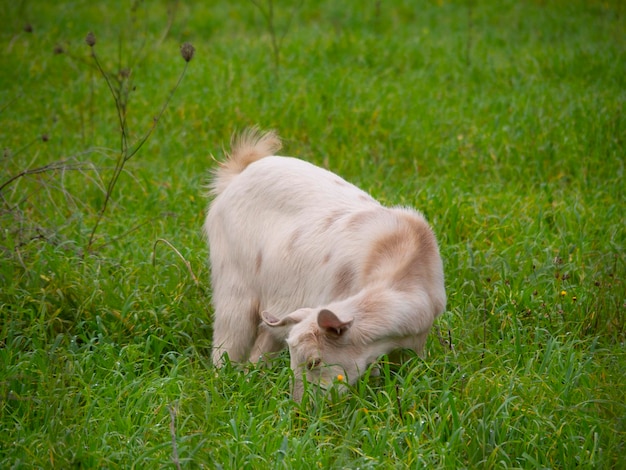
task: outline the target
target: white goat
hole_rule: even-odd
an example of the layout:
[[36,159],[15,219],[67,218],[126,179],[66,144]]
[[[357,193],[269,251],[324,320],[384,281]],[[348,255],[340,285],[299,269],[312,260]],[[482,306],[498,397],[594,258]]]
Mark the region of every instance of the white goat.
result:
[[222,366],[224,352],[233,361],[258,361],[264,355],[288,347],[295,376],[293,398],[300,401],[303,391],[303,373],[308,381],[325,388],[339,379],[353,384],[379,356],[397,349],[409,348],[421,353],[434,319],[444,311],[446,303],[443,270],[435,236],[422,215],[414,209],[383,206],[367,194],[333,173],[298,159],[272,155],[282,147],[279,137],[273,132],[262,133],[251,128],[233,140],[231,154],[214,172],[211,188],[214,199],[210,206],[204,227],[210,248],[214,310],[213,363]]

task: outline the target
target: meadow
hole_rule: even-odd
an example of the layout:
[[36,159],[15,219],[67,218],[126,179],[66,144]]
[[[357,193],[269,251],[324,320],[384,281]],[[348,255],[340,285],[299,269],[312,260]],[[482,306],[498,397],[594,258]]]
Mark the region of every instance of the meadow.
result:
[[[626,468],[626,185],[623,178],[626,159],[626,7],[621,0],[430,0],[366,1],[246,0],[209,2],[86,0],[52,2],[0,0],[0,468]],[[212,313],[207,246],[200,232],[208,203],[205,184],[234,132],[252,125],[277,130],[284,140],[283,154],[297,156],[334,171],[388,205],[410,205],[424,212],[438,236],[445,267],[448,305],[429,338],[425,357],[398,364],[381,357],[379,377],[369,373],[344,395],[324,398],[310,392],[300,405],[290,399],[289,355],[283,352],[270,367],[228,365],[217,371],[210,363]]]

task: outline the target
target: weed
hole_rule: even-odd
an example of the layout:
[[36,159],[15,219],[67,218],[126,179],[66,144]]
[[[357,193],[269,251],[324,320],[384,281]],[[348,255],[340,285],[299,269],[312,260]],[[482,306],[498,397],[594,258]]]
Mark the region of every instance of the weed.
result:
[[[122,68],[117,75],[105,72],[95,51],[96,39],[93,32],[88,32],[85,41],[91,49],[91,55],[98,71],[105,80],[114,102],[119,123],[120,143],[120,151],[116,160],[113,173],[107,185],[103,203],[90,234],[85,253],[91,252],[96,232],[102,220],[117,182],[128,161],[139,152],[153,132],[166,109],[172,97],[179,86],[187,70],[188,65],[194,54],[194,47],[188,43],[184,43],[181,47],[181,54],[185,62],[183,70],[176,83],[158,112],[153,119],[152,124],[147,132],[135,142],[131,143],[129,139],[130,132],[128,128],[127,116],[130,93],[134,87],[132,83],[132,68]],[[134,62],[136,58],[131,58],[130,63]]]

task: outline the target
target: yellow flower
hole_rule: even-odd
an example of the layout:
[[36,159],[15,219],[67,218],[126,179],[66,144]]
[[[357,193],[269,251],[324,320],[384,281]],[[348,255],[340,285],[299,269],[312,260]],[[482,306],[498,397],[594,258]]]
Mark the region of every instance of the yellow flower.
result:
[[567,294],[568,293],[564,290],[562,290],[560,294],[562,297],[566,296]]
[[337,379],[338,381],[342,381],[344,380],[344,376],[340,374],[337,375]]

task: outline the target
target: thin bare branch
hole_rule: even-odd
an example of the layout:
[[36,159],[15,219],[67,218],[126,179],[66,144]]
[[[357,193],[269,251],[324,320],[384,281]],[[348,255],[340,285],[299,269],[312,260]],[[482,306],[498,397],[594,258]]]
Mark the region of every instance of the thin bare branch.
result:
[[189,62],[185,62],[184,68],[175,85],[171,90],[166,100],[162,106],[158,114],[154,117],[153,122],[150,128],[144,136],[139,141],[134,148],[130,150],[125,158],[125,162],[126,161],[133,157],[140,149],[152,134],[170,102],[173,96],[178,88],[184,77],[186,73],[188,66]]
[[0,193],[8,186],[17,180],[25,176],[56,171],[62,171],[81,170],[90,167],[90,164],[86,163],[68,163],[68,160],[60,160],[62,161],[53,162],[45,166],[24,170],[10,178],[0,185]]
[[184,258],[180,251],[173,246],[168,240],[162,238],[158,238],[155,242],[153,246],[152,257],[152,265],[155,266],[156,264],[156,247],[159,242],[163,243],[175,252],[178,257],[182,260],[186,267],[188,271],[196,286],[200,287],[200,284],[192,269],[190,262]]
[[92,55],[97,62],[99,71],[105,78],[116,103],[116,107],[121,129],[121,150],[116,162],[115,169],[107,186],[107,189],[101,210],[91,231],[85,254],[93,249],[93,245],[97,231],[112,197],[113,191],[122,172],[127,161],[136,155],[151,135],[155,129],[185,75],[189,62],[190,61],[186,61],[182,72],[178,80],[160,109],[158,114],[154,117],[153,122],[150,128],[142,138],[131,148],[128,144],[127,124],[125,119],[126,109],[126,104],[121,102],[121,90],[124,82],[120,83],[120,89],[116,93],[113,88],[110,80],[100,65],[94,52]]

